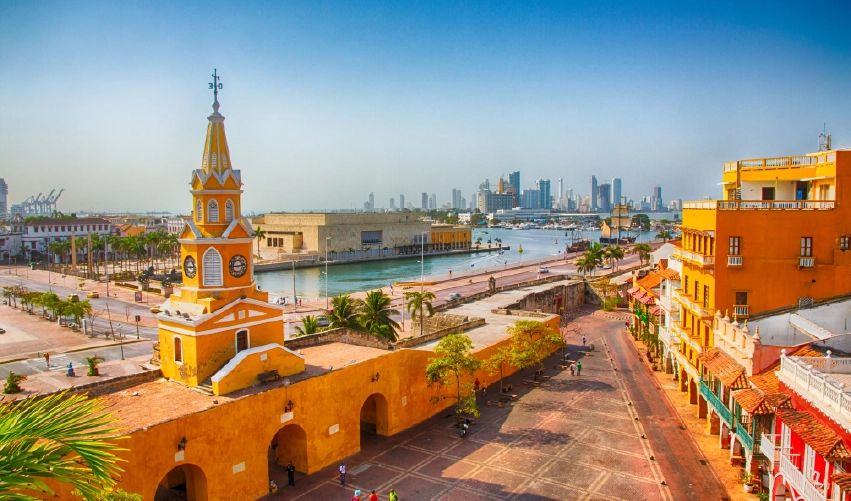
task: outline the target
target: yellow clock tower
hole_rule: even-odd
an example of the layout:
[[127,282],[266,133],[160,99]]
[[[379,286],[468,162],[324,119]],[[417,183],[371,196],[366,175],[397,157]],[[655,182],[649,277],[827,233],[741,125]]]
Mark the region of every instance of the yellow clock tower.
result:
[[259,290],[254,279],[252,253],[255,232],[241,214],[242,181],[240,170],[234,170],[225,134],[224,116],[219,113],[218,91],[223,87],[215,70],[210,88],[214,90],[213,113],[209,116],[201,168],[193,171],[190,184],[193,212],[180,237],[183,283],[179,293],[172,296],[164,303],[158,316],[160,359],[163,375],[191,386],[210,384],[214,393],[223,394],[255,383],[258,375],[275,371],[282,376],[297,373],[304,369],[304,361],[300,356],[284,348],[283,308],[268,302],[268,294]]

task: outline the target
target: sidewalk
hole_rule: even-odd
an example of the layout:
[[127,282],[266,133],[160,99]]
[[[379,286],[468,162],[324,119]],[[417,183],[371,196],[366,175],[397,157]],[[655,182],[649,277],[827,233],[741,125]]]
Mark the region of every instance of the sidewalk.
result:
[[[150,355],[105,362],[98,365],[100,376],[86,376],[86,367],[75,367],[76,377],[68,377],[64,366],[51,366],[51,370],[30,376],[19,384],[23,390],[21,393],[8,395],[4,394],[0,395],[0,401],[7,401],[15,399],[25,398],[34,394],[44,394],[96,382],[107,380],[111,378],[139,373],[145,370],[142,364],[147,364],[150,360]],[[0,384],[5,384],[5,380],[0,380]]]

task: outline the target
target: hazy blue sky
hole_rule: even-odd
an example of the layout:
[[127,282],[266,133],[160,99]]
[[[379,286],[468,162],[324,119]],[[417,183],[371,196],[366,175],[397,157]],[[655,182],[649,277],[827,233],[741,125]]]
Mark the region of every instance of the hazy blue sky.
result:
[[450,200],[451,188],[462,188],[467,199],[484,177],[495,183],[500,174],[520,169],[525,189],[541,176],[587,195],[589,175],[623,178],[624,195],[637,198],[661,183],[665,199],[718,196],[723,162],[742,158],[804,154],[815,150],[824,121],[837,147],[851,146],[851,40],[842,27],[849,14],[849,2],[752,3],[688,2],[440,2],[92,2],[0,1],[0,175],[9,183],[11,204],[35,193],[65,187],[59,209],[152,210],[190,211],[188,184],[191,170],[199,167],[212,95],[206,87],[215,66],[225,86],[220,96],[234,166],[242,170],[247,211],[361,207],[371,190],[379,207],[403,193],[416,204],[422,191],[437,194],[439,204]]

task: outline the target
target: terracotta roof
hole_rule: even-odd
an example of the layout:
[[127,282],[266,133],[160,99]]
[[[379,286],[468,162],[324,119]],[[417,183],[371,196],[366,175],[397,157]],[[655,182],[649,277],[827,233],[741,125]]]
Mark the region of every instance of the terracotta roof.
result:
[[842,460],[851,458],[851,454],[840,437],[820,421],[807,412],[781,409],[777,411],[777,417],[801,438],[822,457],[829,460]]
[[751,389],[747,389],[743,390],[732,392],[733,399],[750,415],[766,414],[772,414],[773,410],[767,407],[764,402],[765,398],[758,391]]
[[[796,349],[790,353],[787,353],[787,356],[810,357],[824,357],[824,352],[817,349],[811,344],[807,344]],[[822,348],[825,350],[828,348]]]
[[640,302],[646,305],[651,304],[652,304],[655,298],[652,294],[647,294],[642,297],[638,298]]
[[748,384],[744,369],[726,354],[716,347],[706,352],[701,353],[698,357],[705,367],[726,386],[732,389],[748,389]]
[[832,476],[831,480],[839,486],[842,492],[847,492],[851,491],[851,473],[837,473]]
[[659,306],[654,306],[649,310],[649,314],[653,315],[657,315],[660,313],[661,309],[661,307]]
[[627,290],[627,294],[633,295],[638,292],[640,291],[640,289],[639,287],[635,287]]
[[777,365],[770,367],[763,372],[759,374],[751,376],[748,378],[751,384],[767,395],[780,394],[779,384],[779,380],[775,372]]

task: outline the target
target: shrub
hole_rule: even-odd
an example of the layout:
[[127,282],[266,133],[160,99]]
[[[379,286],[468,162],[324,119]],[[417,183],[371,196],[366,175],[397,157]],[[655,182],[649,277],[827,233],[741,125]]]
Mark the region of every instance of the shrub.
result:
[[601,306],[603,310],[609,312],[614,311],[617,307],[620,301],[620,299],[616,297],[612,298],[609,298],[601,302]]
[[13,394],[20,393],[22,389],[19,384],[20,381],[27,379],[27,377],[10,371],[10,373],[6,380],[6,383],[4,389],[4,394]]

